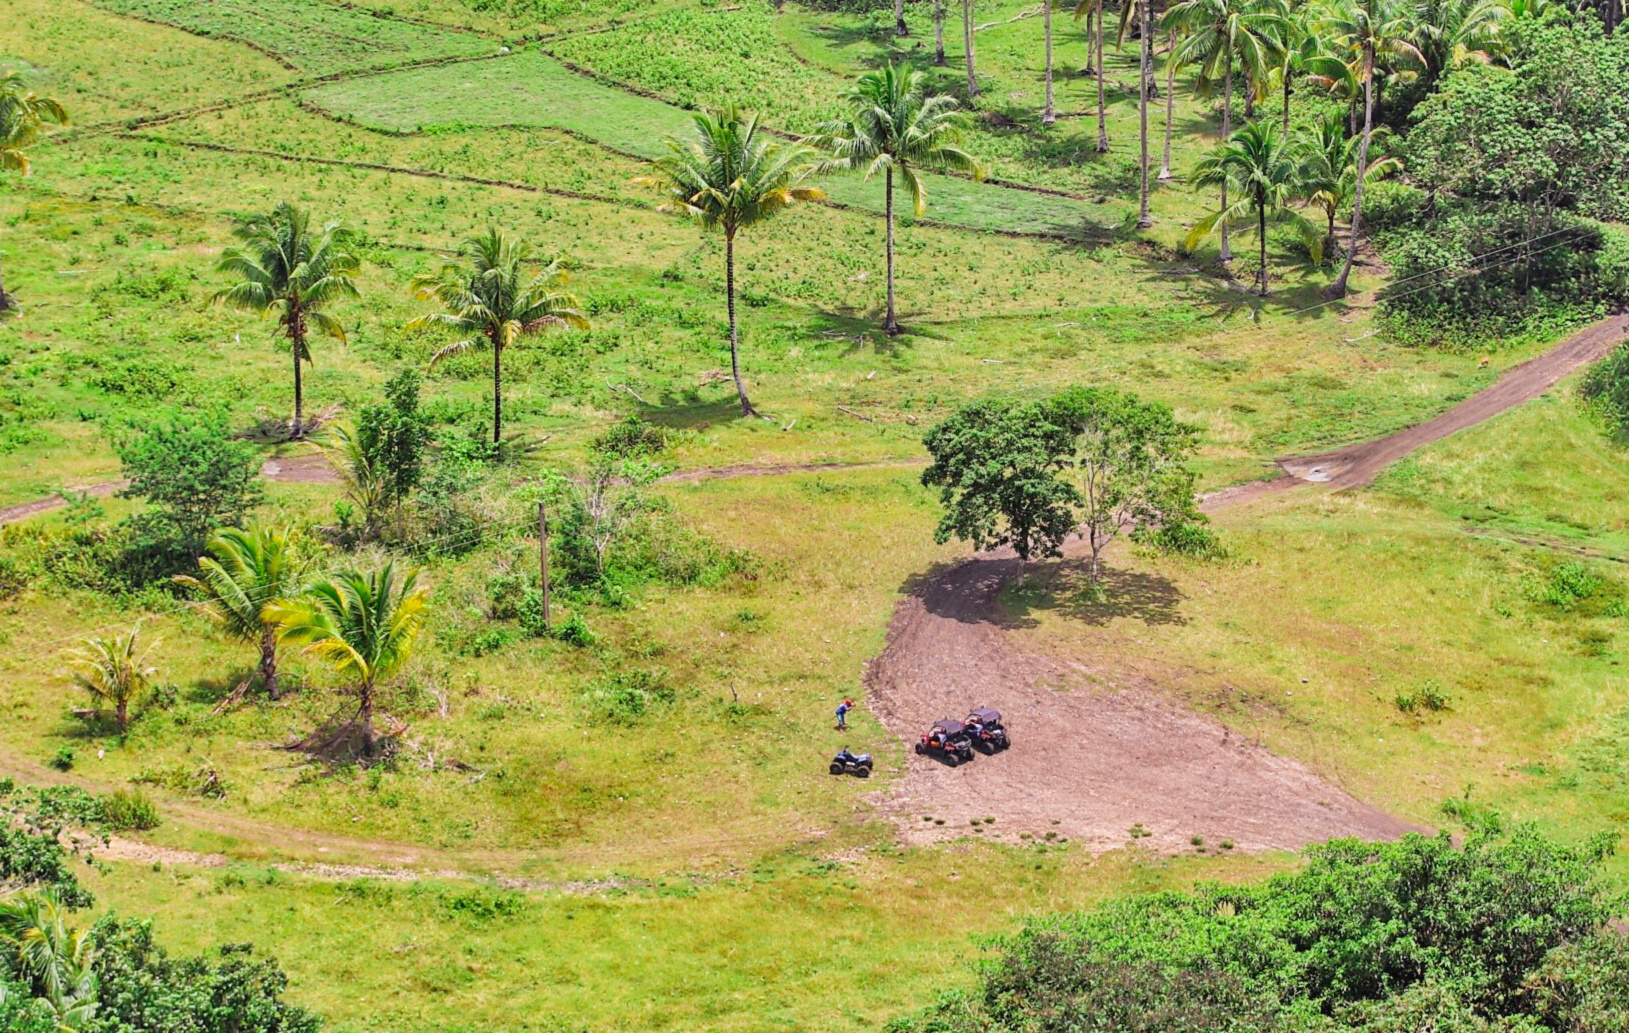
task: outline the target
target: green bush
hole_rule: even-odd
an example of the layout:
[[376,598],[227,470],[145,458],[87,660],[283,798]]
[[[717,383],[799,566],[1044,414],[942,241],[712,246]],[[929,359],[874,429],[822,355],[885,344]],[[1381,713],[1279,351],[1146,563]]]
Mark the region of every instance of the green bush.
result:
[[612,724],[630,725],[639,723],[658,709],[671,705],[677,698],[677,692],[667,684],[667,674],[663,669],[618,671],[600,682],[593,683],[583,690],[582,697],[585,710],[592,719]]
[[1588,410],[1601,422],[1608,432],[1621,438],[1629,438],[1629,342],[1625,342],[1589,368],[1581,381],[1579,392]]
[[597,640],[597,636],[592,632],[579,612],[572,612],[565,621],[557,623],[552,632],[553,636],[558,640],[579,647],[585,647],[591,645]]
[[640,416],[633,415],[615,424],[591,443],[592,451],[609,458],[620,460],[650,458],[663,451],[667,444],[667,434],[662,428],[649,426]]
[[151,800],[138,790],[132,791],[117,790],[100,800],[104,826],[112,831],[149,830],[157,827],[160,823],[157,809]]
[[1137,542],[1163,553],[1213,560],[1226,558],[1228,554],[1227,548],[1205,519],[1180,521],[1161,525],[1157,528],[1135,535]]
[[[1618,906],[1599,876],[1610,844],[1600,840],[1581,850],[1559,845],[1527,825],[1505,835],[1484,827],[1457,847],[1448,835],[1410,835],[1395,843],[1340,841],[1309,849],[1306,868],[1253,887],[1215,885],[1119,900],[1091,912],[1031,919],[1020,933],[996,941],[997,955],[981,972],[979,992],[947,1022],[940,1011],[895,1024],[894,1029],[1028,1033],[1142,1030],[1164,1033],[1353,1031],[1403,1033],[1423,1029],[1474,1031],[1537,1031],[1535,1004],[1571,1021],[1587,998],[1600,1015],[1623,1006],[1626,979],[1572,974],[1586,951],[1612,952],[1591,940],[1605,934]],[[1546,980],[1557,988],[1537,1001],[1534,986]],[[1552,1029],[1610,1029],[1558,1023]]]

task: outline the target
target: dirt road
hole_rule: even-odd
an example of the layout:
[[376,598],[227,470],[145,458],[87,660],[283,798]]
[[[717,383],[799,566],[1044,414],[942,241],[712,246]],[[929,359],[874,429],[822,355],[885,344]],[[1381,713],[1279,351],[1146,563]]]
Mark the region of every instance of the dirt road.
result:
[[[867,672],[868,699],[881,720],[907,744],[908,774],[880,803],[908,843],[932,842],[971,833],[990,839],[1054,833],[1099,850],[1126,844],[1136,823],[1153,833],[1139,841],[1155,848],[1191,850],[1190,837],[1198,835],[1213,845],[1230,838],[1238,849],[1293,848],[1339,836],[1395,838],[1411,826],[1353,798],[1301,764],[1238,738],[1227,727],[1171,701],[1160,690],[1157,675],[1124,675],[1025,651],[1016,646],[996,596],[1016,570],[1015,559],[992,553],[931,574],[901,603],[891,623],[887,646]],[[1410,452],[1539,395],[1568,373],[1601,356],[1629,335],[1629,315],[1594,324],[1543,355],[1507,372],[1497,383],[1425,424],[1323,455],[1279,461],[1286,475],[1221,491],[1204,502],[1211,511],[1312,482],[1343,489],[1368,484],[1385,466]],[[1011,717],[1015,747],[954,769],[908,751],[923,729],[942,716],[961,717],[973,705],[992,705]],[[995,816],[994,826],[973,821]]]

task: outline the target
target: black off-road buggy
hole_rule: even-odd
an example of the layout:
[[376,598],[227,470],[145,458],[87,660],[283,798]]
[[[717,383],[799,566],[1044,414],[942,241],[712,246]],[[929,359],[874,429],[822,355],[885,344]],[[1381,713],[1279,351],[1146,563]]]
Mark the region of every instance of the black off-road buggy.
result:
[[834,775],[850,774],[862,778],[867,778],[872,774],[873,760],[869,753],[853,754],[845,747],[834,756],[829,767],[830,773]]
[[950,767],[973,760],[973,739],[963,722],[946,718],[935,723],[921,738],[915,749],[918,754],[939,758]]
[[974,746],[989,754],[1007,749],[1010,745],[1009,733],[1004,726],[1000,712],[992,708],[976,708],[970,712],[964,724]]

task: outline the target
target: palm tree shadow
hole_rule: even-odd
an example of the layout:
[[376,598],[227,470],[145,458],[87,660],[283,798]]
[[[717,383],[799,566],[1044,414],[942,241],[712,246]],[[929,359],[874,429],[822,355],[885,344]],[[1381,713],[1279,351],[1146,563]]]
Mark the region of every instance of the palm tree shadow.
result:
[[1094,626],[1103,626],[1119,619],[1129,619],[1155,626],[1180,626],[1188,622],[1179,609],[1184,596],[1173,582],[1159,574],[1106,567],[1101,569],[1098,586],[1091,582],[1089,561],[1082,559],[1065,559],[1038,576],[1026,588],[1006,593],[1006,609],[1018,619],[1034,621],[1029,615],[1037,610],[1050,610]]
[[699,390],[691,389],[680,394],[665,393],[656,404],[644,406],[640,414],[649,424],[669,429],[700,429],[741,418],[740,404],[733,394],[713,401],[702,400]]

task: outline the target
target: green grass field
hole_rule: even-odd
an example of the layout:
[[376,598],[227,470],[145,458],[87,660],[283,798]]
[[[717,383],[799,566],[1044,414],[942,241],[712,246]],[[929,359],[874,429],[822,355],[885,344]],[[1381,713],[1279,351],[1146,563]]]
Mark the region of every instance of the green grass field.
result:
[[[307,411],[356,413],[398,369],[423,369],[447,336],[403,329],[426,309],[407,286],[485,225],[504,225],[568,267],[593,329],[528,337],[505,357],[507,426],[530,448],[480,486],[493,527],[466,553],[424,561],[436,612],[414,665],[383,701],[412,747],[391,769],[326,768],[279,749],[341,706],[321,670],[289,655],[290,698],[211,712],[255,659],[158,589],[134,597],[36,587],[0,601],[0,773],[44,777],[46,759],[73,750],[69,780],[103,791],[141,780],[167,820],[138,838],[159,860],[114,862],[88,877],[106,908],[152,916],[177,950],[252,938],[289,967],[293,999],[321,1010],[335,1030],[868,1030],[972,978],[981,934],[1009,931],[1022,916],[1208,879],[1253,880],[1296,863],[1291,855],[1165,857],[1128,847],[1093,858],[1074,844],[904,849],[877,808],[904,768],[904,747],[863,709],[846,740],[828,729],[835,701],[856,694],[913,579],[968,549],[932,543],[938,503],[919,483],[923,431],[969,400],[1102,383],[1164,401],[1200,429],[1199,482],[1205,491],[1270,475],[1272,459],[1362,441],[1429,418],[1550,344],[1534,341],[1481,357],[1401,346],[1379,332],[1372,305],[1385,270],[1360,264],[1350,304],[1319,302],[1332,272],[1271,237],[1274,296],[1256,300],[1219,275],[1213,242],[1186,256],[1175,247],[1211,202],[1181,182],[1220,127],[1179,78],[1171,181],[1154,192],[1154,229],[1135,232],[1135,53],[1108,51],[1110,154],[1099,156],[1083,33],[1066,11],[1055,16],[1060,123],[1040,126],[1040,19],[1015,2],[978,5],[981,102],[967,142],[1002,185],[933,175],[927,219],[900,227],[898,287],[905,337],[882,336],[883,230],[878,182],[827,180],[833,205],[802,205],[743,235],[736,252],[745,375],[766,420],[740,419],[729,383],[722,242],[663,212],[635,179],[695,107],[735,100],[789,133],[813,130],[857,73],[893,56],[930,57],[931,24],[913,5],[911,39],[889,37],[885,15],[766,5],[331,0],[20,0],[0,28],[0,70],[15,67],[70,106],[76,127],[35,147],[33,176],[0,182],[0,260],[23,315],[0,323],[0,507],[119,477],[114,441],[156,410],[224,408],[245,432],[288,417],[288,362],[270,322],[210,304],[233,217],[288,199],[363,235],[361,298],[335,308],[349,340],[315,342]],[[1217,515],[1229,559],[1199,563],[1117,546],[1111,571],[1158,586],[1163,615],[1091,600],[1069,563],[1002,597],[1035,625],[1010,631],[1024,646],[1150,675],[1180,700],[1334,779],[1361,799],[1425,826],[1444,821],[1443,800],[1467,797],[1571,839],[1624,826],[1629,707],[1620,685],[1629,598],[1623,452],[1580,409],[1570,380],[1545,397],[1409,457],[1366,490],[1289,492]],[[522,488],[548,469],[580,469],[587,441],[630,413],[669,430],[676,469],[833,463],[833,468],[660,485],[676,522],[717,546],[750,554],[749,574],[686,587],[645,586],[620,607],[573,599],[599,640],[587,647],[523,637],[487,616],[493,578],[535,562]],[[65,645],[140,620],[174,703],[143,714],[124,741],[88,732],[60,668]],[[426,373],[425,404],[443,435],[469,434],[490,411],[487,358],[471,354]],[[632,671],[674,690],[657,717],[628,726],[597,719],[583,701]],[[331,524],[340,490],[332,484],[272,484],[261,517]],[[878,754],[877,779],[835,781],[809,757],[846,743]],[[272,864],[402,865],[429,873],[416,881],[295,874]],[[0,531],[0,555],[84,515],[57,511]],[[961,90],[959,18],[951,17],[940,85]],[[185,790],[198,768],[213,769],[228,788],[219,800]],[[1590,591],[1556,594],[1564,566],[1582,565]],[[186,850],[223,854],[223,868],[188,863]],[[102,520],[123,518],[135,503],[109,497]]]

